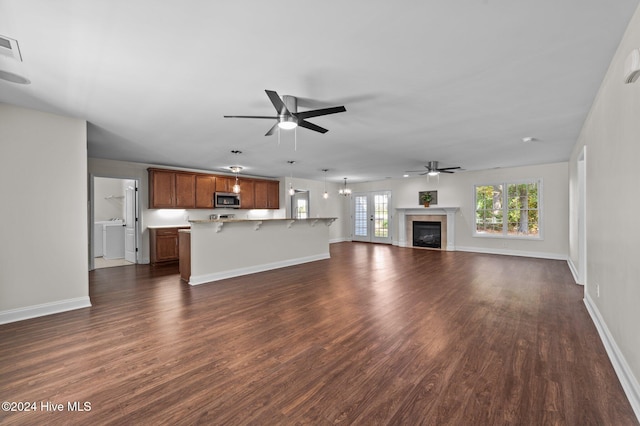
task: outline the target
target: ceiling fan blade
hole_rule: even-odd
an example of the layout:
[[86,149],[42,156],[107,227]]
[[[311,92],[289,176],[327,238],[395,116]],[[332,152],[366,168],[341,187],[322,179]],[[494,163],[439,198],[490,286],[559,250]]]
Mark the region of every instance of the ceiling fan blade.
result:
[[334,107],[305,111],[295,113],[295,116],[299,119],[303,119],[320,116],[343,112],[347,109],[343,106],[337,106],[339,107]]
[[441,173],[447,173],[452,174],[455,172],[443,169],[438,169],[437,171]]
[[275,132],[278,127],[278,122],[276,122],[269,130],[265,135],[265,136],[269,136],[275,133]]
[[298,119],[298,125],[305,128],[318,132],[325,134],[324,133],[328,132],[328,130],[309,122],[300,119],[299,121]]
[[262,119],[276,119],[279,117],[271,116],[229,116],[225,115],[224,118],[243,118]]
[[368,94],[365,94],[349,96],[339,98],[335,98],[324,101],[317,99],[313,98],[301,97],[296,97],[298,102],[298,107],[311,108],[320,108],[329,107],[333,105],[344,105],[349,104],[360,103],[378,98],[380,95],[372,93]]
[[266,93],[279,115],[291,115],[286,106],[280,97],[275,91],[265,90]]
[[441,171],[451,170],[460,169],[461,167],[457,166],[459,167],[453,167],[439,168],[436,170]]

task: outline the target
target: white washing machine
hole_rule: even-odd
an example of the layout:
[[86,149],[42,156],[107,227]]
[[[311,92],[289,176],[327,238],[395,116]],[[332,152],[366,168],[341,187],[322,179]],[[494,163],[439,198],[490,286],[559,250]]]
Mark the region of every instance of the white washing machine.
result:
[[106,259],[117,259],[124,258],[125,246],[124,242],[125,234],[125,230],[122,220],[113,220],[111,221],[103,221],[95,222],[94,227],[94,256],[98,257],[102,256]]

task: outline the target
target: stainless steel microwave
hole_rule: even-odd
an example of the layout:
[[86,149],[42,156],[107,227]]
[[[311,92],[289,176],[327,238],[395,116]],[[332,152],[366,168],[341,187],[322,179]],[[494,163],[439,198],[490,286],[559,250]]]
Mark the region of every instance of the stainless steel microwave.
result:
[[217,208],[240,208],[240,194],[233,193],[215,192],[214,195],[214,206]]

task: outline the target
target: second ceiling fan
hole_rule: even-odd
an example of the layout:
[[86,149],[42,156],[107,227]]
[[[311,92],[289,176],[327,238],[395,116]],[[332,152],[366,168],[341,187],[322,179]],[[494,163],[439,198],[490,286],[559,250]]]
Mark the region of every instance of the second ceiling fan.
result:
[[421,170],[417,171],[407,171],[410,172],[424,172],[420,175],[425,175],[434,176],[440,173],[454,173],[452,170],[462,169],[459,166],[453,167],[438,168],[438,161],[429,161],[427,165],[424,166],[426,171]]
[[305,120],[309,118],[338,113],[347,111],[344,106],[340,106],[297,112],[297,97],[285,95],[281,98],[275,91],[265,90],[266,93],[277,112],[277,116],[247,116],[225,115],[224,118],[243,118],[266,119],[273,119],[277,120],[265,135],[266,136],[272,135],[277,128],[288,129],[292,129],[298,126],[321,133],[325,134],[328,130]]

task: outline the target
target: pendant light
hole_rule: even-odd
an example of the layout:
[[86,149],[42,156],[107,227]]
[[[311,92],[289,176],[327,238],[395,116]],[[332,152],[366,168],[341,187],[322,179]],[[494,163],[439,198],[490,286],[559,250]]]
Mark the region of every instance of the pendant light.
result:
[[291,166],[291,172],[289,190],[289,195],[292,196],[295,194],[295,191],[293,187],[293,164],[295,164],[295,161],[293,160],[289,160],[288,162]]
[[344,181],[344,187],[339,190],[339,194],[345,196],[349,196],[351,193],[351,189],[347,188],[347,179],[345,176]]
[[238,179],[238,173],[242,170],[242,166],[230,166],[230,170],[235,173],[235,183],[233,186],[232,190],[235,194],[240,193],[240,187]]
[[328,199],[329,197],[329,195],[326,189],[326,172],[329,170],[327,169],[322,169],[322,170],[324,173],[324,190],[323,197],[324,199]]

